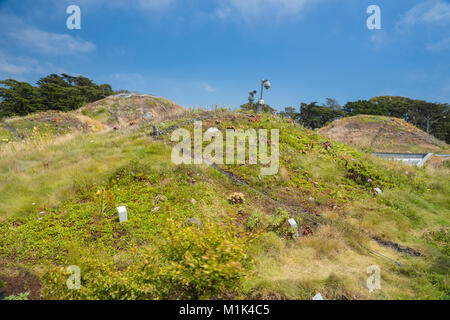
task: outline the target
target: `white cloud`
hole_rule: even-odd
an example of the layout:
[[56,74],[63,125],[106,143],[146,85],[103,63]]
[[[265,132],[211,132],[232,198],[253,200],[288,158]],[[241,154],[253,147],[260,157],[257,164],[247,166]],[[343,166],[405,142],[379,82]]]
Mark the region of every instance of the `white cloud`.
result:
[[[110,8],[118,10],[135,11],[145,15],[156,12],[160,14],[175,8],[182,10],[191,9],[203,3],[208,3],[208,8],[206,13],[200,7],[196,14],[203,16],[207,16],[226,20],[229,19],[250,22],[261,19],[275,19],[279,20],[287,17],[296,18],[300,17],[307,5],[315,4],[325,0],[207,0],[209,1],[201,0],[130,0],[77,0],[76,4],[80,6],[82,14],[89,14],[105,8]],[[62,0],[53,0],[54,3],[60,5]],[[64,0],[69,4],[74,1]]]
[[18,64],[13,62],[9,59],[6,57],[2,55],[0,55],[0,74],[4,74],[13,75],[22,74],[30,71],[30,70],[29,66],[22,64]]
[[92,42],[84,40],[82,38],[63,33],[57,33],[45,31],[26,23],[20,18],[13,16],[0,14],[0,42],[2,42],[4,47],[9,47],[13,44],[23,46],[31,51],[54,55],[74,54],[94,51],[96,47]]
[[398,36],[411,34],[412,31],[417,32],[421,28],[432,28],[433,34],[437,36],[433,38],[434,43],[423,44],[427,51],[434,52],[438,52],[450,49],[450,36],[448,32],[448,28],[450,24],[450,3],[442,0],[427,0],[416,5],[403,14],[395,26],[395,31]]
[[204,90],[205,91],[209,93],[212,93],[216,91],[217,89],[209,84],[205,82],[204,81],[201,85]]
[[11,78],[26,80],[27,78],[32,77],[39,75],[53,73],[62,73],[66,71],[61,68],[55,67],[52,63],[39,61],[35,59],[31,58],[15,56],[7,53],[3,51],[0,51],[0,79]]
[[33,50],[48,54],[74,54],[95,51],[95,45],[91,42],[66,34],[53,33],[30,27],[25,27],[27,28],[12,31],[8,33],[16,42]]
[[245,21],[250,22],[256,19],[273,19],[271,18],[279,19],[289,17],[298,18],[305,8],[308,5],[314,2],[318,2],[319,0],[314,1],[310,0],[233,0],[223,0],[220,5],[216,10],[216,15],[220,18],[225,19],[234,18],[236,17]]
[[437,25],[441,24],[442,25],[450,23],[450,3],[446,2],[442,0],[430,0],[421,3],[413,7],[403,15],[399,21],[396,25],[396,30],[400,32],[405,32],[409,29],[416,25],[420,24]]

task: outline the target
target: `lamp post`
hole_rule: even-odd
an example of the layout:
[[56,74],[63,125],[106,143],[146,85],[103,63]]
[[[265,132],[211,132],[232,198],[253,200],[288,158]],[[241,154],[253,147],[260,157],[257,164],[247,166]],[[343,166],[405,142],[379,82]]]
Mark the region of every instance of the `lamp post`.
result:
[[261,82],[261,88],[260,99],[258,102],[257,113],[260,114],[261,114],[262,110],[262,106],[264,105],[263,94],[264,89],[269,90],[271,86],[269,80],[264,80],[264,78]]

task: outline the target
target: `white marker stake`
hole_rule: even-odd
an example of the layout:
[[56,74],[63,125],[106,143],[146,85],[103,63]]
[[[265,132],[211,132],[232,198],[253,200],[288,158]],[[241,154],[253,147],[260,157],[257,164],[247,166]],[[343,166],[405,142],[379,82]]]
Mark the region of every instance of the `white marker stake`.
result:
[[120,223],[128,221],[127,212],[127,210],[125,206],[120,206],[122,207],[117,207],[117,209],[119,213],[119,221]]
[[288,222],[291,226],[296,228],[298,227],[296,221],[292,218],[288,220]]
[[374,189],[377,193],[377,194],[381,195],[383,193],[381,189],[380,188],[376,188]]
[[293,238],[297,238],[299,235],[298,230],[298,226],[295,220],[296,219],[291,218],[287,220],[289,221],[288,222],[292,228],[293,226],[296,230],[296,232],[293,236]]
[[323,298],[319,292],[317,295],[312,298],[312,300],[323,300]]

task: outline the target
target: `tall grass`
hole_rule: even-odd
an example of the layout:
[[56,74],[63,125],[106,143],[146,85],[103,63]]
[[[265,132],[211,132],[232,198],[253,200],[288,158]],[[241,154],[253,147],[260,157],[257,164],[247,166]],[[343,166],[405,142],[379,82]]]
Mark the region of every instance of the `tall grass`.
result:
[[[65,138],[63,143],[51,143],[33,147],[24,147],[17,151],[9,150],[0,154],[0,216],[7,216],[24,215],[58,205],[63,200],[74,194],[78,185],[100,183],[113,171],[134,159],[144,158],[151,139],[137,133],[131,136],[111,133],[103,133],[101,134],[77,135]],[[156,157],[162,164],[165,157]]]

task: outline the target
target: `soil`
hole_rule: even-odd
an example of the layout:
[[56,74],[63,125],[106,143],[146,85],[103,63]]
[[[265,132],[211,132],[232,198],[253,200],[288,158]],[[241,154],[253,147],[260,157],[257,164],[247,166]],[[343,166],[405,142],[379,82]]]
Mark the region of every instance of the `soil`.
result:
[[27,270],[23,268],[5,268],[0,265],[0,281],[6,284],[6,286],[0,289],[0,300],[11,295],[17,295],[21,293],[30,292],[29,299],[32,300],[37,300],[41,299],[41,291],[42,285],[39,277]]

